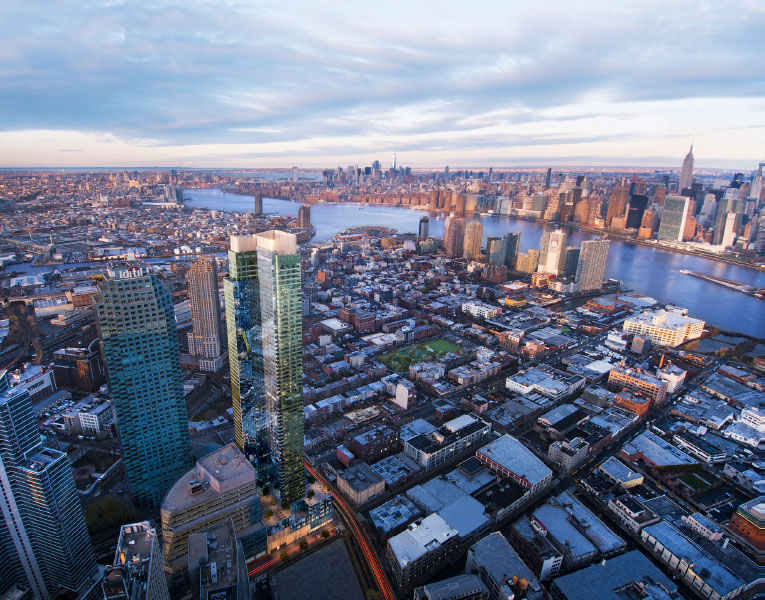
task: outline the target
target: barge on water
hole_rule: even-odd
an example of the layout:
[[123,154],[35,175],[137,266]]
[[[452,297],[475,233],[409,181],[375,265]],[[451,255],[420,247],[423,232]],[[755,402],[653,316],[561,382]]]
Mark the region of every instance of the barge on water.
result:
[[680,273],[690,275],[745,294],[756,297],[760,299],[765,299],[765,290],[761,289],[757,289],[747,284],[703,273],[696,272],[681,268]]

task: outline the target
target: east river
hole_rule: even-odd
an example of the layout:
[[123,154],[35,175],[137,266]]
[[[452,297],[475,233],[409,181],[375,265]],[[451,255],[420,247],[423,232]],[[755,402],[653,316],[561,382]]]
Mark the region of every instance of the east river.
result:
[[[687,307],[690,314],[722,329],[765,338],[765,301],[744,294],[679,272],[686,269],[746,283],[755,287],[765,288],[765,273],[755,270],[710,259],[613,240],[610,248],[606,277],[622,280],[627,288],[665,302]],[[426,214],[430,217],[429,234],[435,237],[443,236],[445,220],[442,215],[406,208],[386,206],[362,206],[351,204],[311,204],[311,222],[316,229],[315,242],[325,241],[348,227],[368,225],[391,227],[401,232],[417,232],[420,218]],[[520,251],[540,247],[541,234],[550,227],[539,223],[499,216],[479,216],[483,226],[484,246],[488,236],[501,236],[510,231],[521,231]],[[251,211],[254,204],[251,197],[224,193],[219,190],[185,190],[186,206],[229,211]],[[291,216],[297,216],[299,203],[285,200],[263,198],[263,212]],[[568,229],[568,245],[578,246],[583,241],[597,236]]]
[[[765,288],[765,272],[710,259],[616,240],[612,240],[605,277],[623,281],[627,288],[665,302],[687,307],[690,315],[726,331],[742,333],[765,339],[765,301],[682,273],[679,269],[686,269],[748,284],[757,288]],[[391,227],[402,233],[418,231],[419,219],[426,214],[430,217],[429,232],[432,237],[443,237],[445,220],[443,214],[390,206],[361,206],[353,204],[311,204],[311,221],[317,232],[312,242],[326,241],[346,228],[367,225]],[[539,248],[542,233],[550,227],[540,223],[499,216],[479,216],[483,225],[484,247],[488,236],[501,236],[509,232],[521,232],[520,249],[524,252],[531,248]],[[186,206],[227,211],[252,211],[253,197],[225,193],[215,189],[185,190]],[[296,217],[300,203],[264,197],[262,212]],[[22,272],[39,272],[74,267],[79,265],[47,266],[22,263],[7,269]],[[568,229],[568,245],[577,246],[583,241],[598,236]]]

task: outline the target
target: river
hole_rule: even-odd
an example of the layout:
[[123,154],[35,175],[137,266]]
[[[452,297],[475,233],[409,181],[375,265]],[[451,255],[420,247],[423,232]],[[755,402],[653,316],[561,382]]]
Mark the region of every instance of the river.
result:
[[[765,301],[726,288],[679,272],[686,269],[746,283],[759,288],[765,288],[765,272],[709,259],[636,244],[612,240],[605,277],[622,280],[628,288],[659,300],[688,308],[690,316],[703,319],[710,324],[727,331],[739,332],[765,339]],[[426,214],[430,217],[430,236],[443,237],[445,219],[442,215],[400,207],[384,206],[360,206],[352,204],[312,204],[311,221],[317,233],[312,241],[326,241],[347,227],[370,225],[391,227],[401,232],[417,232],[420,218]],[[500,216],[477,216],[483,225],[484,247],[488,236],[500,236],[512,231],[521,233],[520,248],[524,253],[531,248],[539,248],[542,234],[549,226],[535,222]],[[185,190],[186,206],[229,211],[250,211],[253,205],[252,197],[225,193],[215,189]],[[296,217],[299,203],[279,199],[263,198],[263,212]],[[582,241],[598,236],[568,229],[568,245],[578,246]],[[36,271],[43,268],[25,264],[15,265],[10,269],[21,271]]]

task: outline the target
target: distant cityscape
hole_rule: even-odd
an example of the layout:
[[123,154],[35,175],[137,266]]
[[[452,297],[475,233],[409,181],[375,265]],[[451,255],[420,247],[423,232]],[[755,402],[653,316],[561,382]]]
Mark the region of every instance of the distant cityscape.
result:
[[[762,448],[765,438],[765,340],[752,335],[745,318],[736,332],[721,332],[682,306],[646,295],[607,275],[611,244],[628,242],[708,257],[754,271],[763,268],[762,164],[753,172],[695,176],[692,148],[676,172],[449,171],[415,172],[399,165],[339,168],[308,176],[295,167],[276,176],[205,171],[7,172],[0,174],[0,289],[0,507],[2,511],[0,584],[3,600],[70,598],[93,600],[348,598],[482,599],[701,598],[724,600],[755,597],[764,550],[765,507]],[[687,272],[709,289],[757,303],[762,289],[710,273]],[[377,204],[419,210],[416,231],[400,231],[361,210]],[[205,188],[249,198],[246,212],[193,206],[194,192]],[[336,233],[316,228],[329,204],[357,205],[356,224],[339,223]],[[538,248],[521,252],[520,220],[544,224]],[[300,204],[288,215],[265,210],[273,197]],[[577,230],[591,235],[572,246]]]

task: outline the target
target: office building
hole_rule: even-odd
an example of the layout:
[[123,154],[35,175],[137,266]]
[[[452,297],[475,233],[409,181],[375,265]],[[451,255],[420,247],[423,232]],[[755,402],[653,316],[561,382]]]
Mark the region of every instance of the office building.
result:
[[190,536],[188,547],[188,568],[193,600],[250,600],[249,580],[242,543],[238,540],[231,520],[226,520],[207,530]]
[[0,510],[4,522],[0,530],[0,593],[4,593],[14,586],[30,592],[35,598],[45,599],[55,596],[61,589],[75,593],[87,584],[95,569],[95,562],[80,500],[74,481],[68,457],[65,453],[45,447],[39,434],[29,394],[25,389],[6,388],[4,383],[0,391]]
[[449,217],[446,222],[445,226],[444,241],[444,249],[447,255],[453,257],[457,257],[462,256],[464,248],[465,228],[465,222],[463,218],[453,217]]
[[253,214],[257,216],[262,215],[262,200],[263,200],[261,192],[256,192],[254,196],[254,201]]
[[693,182],[693,172],[694,158],[692,150],[694,149],[692,143],[689,150],[683,161],[678,186],[678,194],[682,193],[686,189],[691,189]]
[[224,280],[224,289],[234,428],[234,442],[250,459],[265,452],[265,421],[263,403],[263,364],[261,340],[261,319],[256,237],[252,236],[231,236],[228,256],[229,274]]
[[690,340],[699,338],[703,332],[705,323],[701,320],[692,318],[680,313],[662,310],[646,311],[626,319],[623,324],[623,332],[649,337],[652,343],[660,345],[674,347]]
[[482,240],[482,235],[483,233],[481,221],[474,220],[467,224],[465,236],[464,249],[464,257],[468,259],[476,259],[481,256]]
[[614,219],[623,217],[626,211],[627,205],[629,198],[629,187],[623,186],[618,186],[612,191],[609,199],[606,217],[606,226],[612,226]]
[[508,598],[526,598],[530,600],[544,600],[546,595],[538,580],[500,532],[493,532],[472,545],[468,551],[465,572],[476,575],[482,581],[489,591],[489,599],[494,600],[504,600]]
[[588,241],[583,241],[580,248],[576,267],[575,282],[578,291],[588,291],[597,290],[602,288],[604,279],[610,245],[610,240],[592,240]]
[[487,240],[487,249],[486,254],[488,263],[492,263],[498,265],[504,265],[506,253],[505,241],[503,238],[495,237],[489,237]]
[[487,466],[492,472],[509,478],[526,490],[535,495],[544,489],[552,482],[553,472],[515,437],[505,434],[476,451],[476,458]]
[[56,384],[61,388],[86,392],[95,392],[106,380],[106,375],[98,347],[98,341],[94,340],[88,348],[76,347],[64,348],[54,351],[53,356],[54,363],[53,368]]
[[625,227],[627,228],[636,230],[640,228],[642,221],[643,215],[648,205],[648,196],[644,194],[631,194],[627,211]]
[[634,397],[623,394],[622,399],[614,402],[642,416],[647,410],[637,396],[642,397],[658,405],[662,404],[666,399],[667,391],[667,382],[640,369],[618,365],[609,371],[608,386],[614,390],[631,392]]
[[311,206],[307,204],[299,206],[298,213],[298,222],[297,224],[298,228],[311,228]]
[[99,294],[94,299],[97,326],[109,377],[109,386],[122,444],[122,457],[130,489],[136,503],[142,506],[159,506],[166,491],[188,467],[191,459],[188,425],[180,364],[179,346],[172,299],[160,280],[143,263],[111,263],[103,276]]
[[552,232],[545,232],[542,237],[538,269],[539,272],[548,273],[552,275],[562,274],[565,269],[566,250],[567,234],[561,230],[556,230]]
[[102,583],[104,598],[108,600],[170,600],[169,591],[162,565],[161,547],[157,532],[148,522],[139,522],[122,526],[120,532],[113,562],[106,570]]
[[303,461],[304,430],[303,409],[302,317],[301,260],[295,235],[277,230],[257,234],[257,249],[259,278],[265,394],[265,410],[267,417],[267,443],[273,468],[274,491],[283,506],[288,506],[305,495],[305,473]]
[[520,236],[521,236],[520,232],[507,233],[503,238],[505,249],[505,260],[504,264],[509,268],[514,268],[519,252]]
[[488,590],[479,578],[473,575],[463,574],[443,580],[425,585],[414,590],[414,595],[413,600],[489,600]]
[[191,264],[188,274],[188,290],[192,316],[193,330],[188,335],[189,354],[200,357],[200,368],[205,371],[211,371],[216,372],[222,365],[220,314],[220,304],[218,288],[217,264],[214,257],[210,259],[202,258]]
[[230,520],[239,538],[244,544],[250,557],[265,548],[265,532],[261,524],[260,498],[256,490],[256,469],[233,442],[196,461],[196,466],[179,479],[168,492],[163,501],[160,513],[163,537],[163,550],[165,570],[171,577],[184,576],[187,566],[187,555],[190,536],[208,529],[221,521]]
[[419,231],[418,238],[425,239],[429,237],[429,216],[423,216],[419,222]]
[[688,214],[689,198],[682,196],[671,195],[666,196],[658,232],[658,240],[663,241],[667,241],[678,242],[682,241]]

